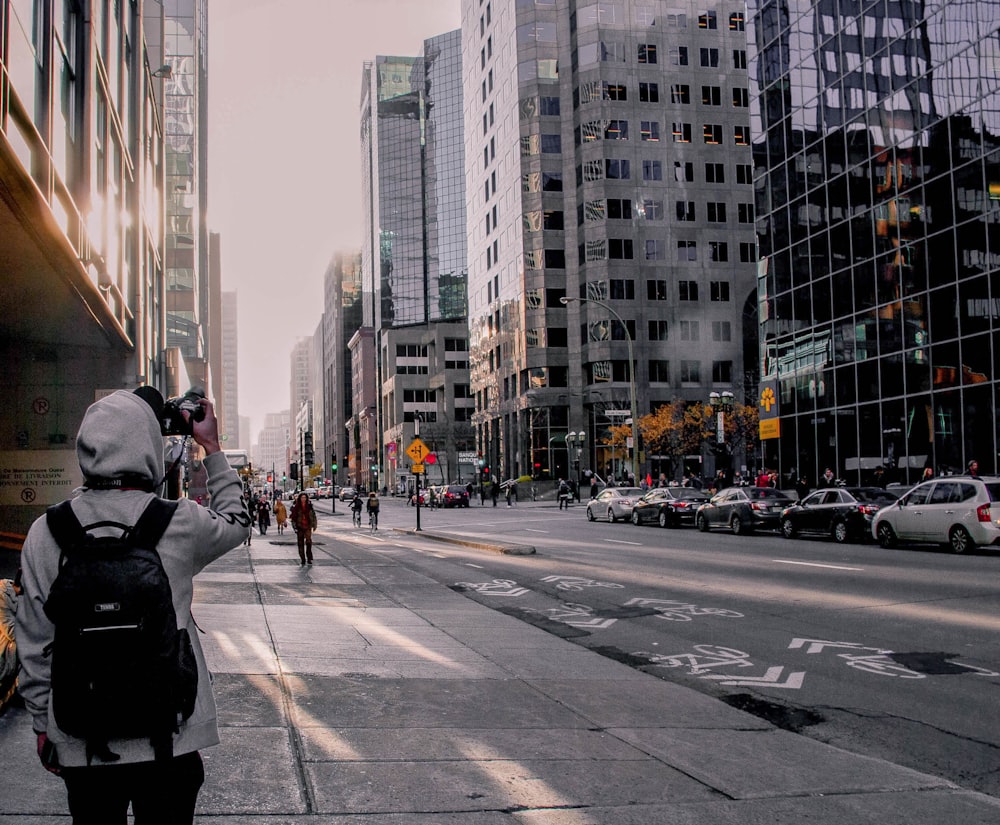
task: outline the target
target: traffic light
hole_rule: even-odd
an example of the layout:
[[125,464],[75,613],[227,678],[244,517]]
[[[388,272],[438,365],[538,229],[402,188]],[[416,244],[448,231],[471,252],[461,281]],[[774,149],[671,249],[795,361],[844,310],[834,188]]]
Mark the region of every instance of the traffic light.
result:
[[338,470],[338,463],[334,460],[331,465],[331,470],[333,474],[336,474]]
[[282,478],[282,483],[284,484],[285,480],[286,482],[287,477],[285,473],[283,473]]
[[298,462],[291,462],[289,475],[292,480],[298,480]]
[[272,473],[268,473],[266,479],[268,484],[274,483],[273,482],[273,478]]
[[303,456],[304,464],[311,465],[314,463],[313,445],[313,436],[312,431],[306,431],[303,435]]
[[482,471],[482,475],[484,480],[488,478],[489,477],[490,469],[488,466],[483,466]]

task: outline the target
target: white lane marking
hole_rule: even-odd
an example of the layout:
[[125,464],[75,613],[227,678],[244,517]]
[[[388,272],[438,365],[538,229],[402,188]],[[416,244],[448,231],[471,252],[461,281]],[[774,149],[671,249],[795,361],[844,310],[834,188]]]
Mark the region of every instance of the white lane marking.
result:
[[484,569],[484,567],[483,566],[466,562],[466,566],[472,567],[478,569]]
[[830,569],[850,571],[861,571],[865,568],[832,565],[817,563],[776,559],[773,559],[772,562],[780,564],[785,564]]
[[605,542],[610,543],[622,544],[626,545],[635,546],[643,546],[643,543],[634,542],[619,540],[608,539],[604,539]]
[[526,532],[534,532],[538,533],[547,534],[551,531],[531,528],[524,528]]

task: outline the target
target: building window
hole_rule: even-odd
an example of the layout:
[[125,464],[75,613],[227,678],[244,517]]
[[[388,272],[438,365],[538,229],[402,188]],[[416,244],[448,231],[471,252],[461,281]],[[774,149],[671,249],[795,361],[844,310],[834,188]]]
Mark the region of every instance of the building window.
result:
[[648,323],[648,340],[653,341],[664,341],[668,340],[668,322],[664,320],[650,320]]
[[657,48],[656,44],[638,44],[638,64],[657,64]]
[[691,201],[676,201],[676,212],[677,220],[682,222],[695,221],[696,217],[695,202]]
[[728,246],[727,242],[711,241],[709,243],[709,260],[713,262],[728,262]]
[[716,342],[731,342],[731,321],[712,321],[712,340]]
[[548,230],[564,230],[564,215],[563,211],[557,210],[545,210],[543,213],[543,229]]
[[732,384],[732,362],[727,360],[725,361],[717,361],[713,362],[712,373],[712,382],[718,384]]
[[719,124],[705,124],[703,128],[704,140],[706,144],[715,145],[721,144],[723,139],[722,132],[722,126]]
[[692,360],[681,360],[681,374],[680,379],[682,383],[692,383],[696,384],[700,383],[700,362]]
[[646,160],[642,161],[643,181],[662,180],[662,163],[658,160]]
[[717,86],[710,86],[706,85],[702,87],[702,104],[713,106],[721,106],[721,88]]
[[605,159],[605,178],[612,179],[626,180],[630,178],[630,160]]
[[695,241],[691,240],[677,240],[677,261],[697,261],[697,245]]
[[693,162],[686,162],[674,161],[674,180],[680,182],[694,182],[693,169]]
[[672,49],[670,57],[672,65],[686,66],[689,64],[688,49],[686,46],[680,46]]
[[710,300],[714,302],[730,302],[730,285],[728,281],[710,281]]
[[746,50],[733,50],[733,68],[737,70],[746,70],[747,66]]
[[756,261],[756,244],[752,242],[742,242],[739,244],[740,262],[745,263],[751,263]]
[[751,164],[737,164],[736,169],[736,180],[737,184],[744,184],[748,185],[752,184],[752,168]]
[[676,84],[671,84],[671,103],[682,104],[690,104],[690,86],[687,84],[674,83]]
[[639,98],[640,102],[656,103],[659,101],[658,84],[647,82],[639,82]]
[[738,222],[746,224],[753,223],[754,221],[754,205],[751,203],[737,203],[738,213]]
[[609,198],[607,202],[607,217],[610,219],[621,219],[630,220],[632,217],[632,201],[629,199],[621,199]]
[[678,283],[678,290],[679,300],[683,302],[696,302],[699,300],[698,295],[698,285],[696,281],[688,280],[680,280]]
[[659,239],[647,239],[645,242],[645,260],[663,260],[665,257],[665,245],[663,240]]
[[622,279],[610,279],[609,284],[609,295],[611,300],[635,300],[635,285],[632,280]]
[[680,341],[685,342],[698,342],[700,338],[700,322],[697,320],[681,320],[679,323]]
[[611,260],[628,260],[633,259],[633,243],[632,239],[622,239],[610,238],[608,241],[608,258]]
[[642,212],[641,217],[648,221],[662,221],[664,217],[663,206],[663,202],[651,199],[644,199],[642,205]]
[[627,101],[627,89],[625,85],[604,82],[603,87],[603,99],[614,101]]
[[612,119],[605,122],[604,132],[603,135],[605,140],[628,140],[629,132],[628,121]]
[[647,299],[651,301],[664,301],[668,300],[668,290],[667,281],[663,279],[647,280]]
[[750,146],[750,127],[747,125],[739,125],[734,127],[734,141],[736,145],[745,146]]
[[723,202],[709,202],[707,205],[707,221],[713,223],[725,223],[727,219],[726,212],[726,204]]
[[732,102],[734,107],[745,108],[749,106],[749,102],[748,89],[744,87],[737,87],[732,89]]
[[555,96],[542,96],[540,99],[540,115],[545,116],[560,116],[561,112],[560,102],[560,98]]
[[565,253],[563,249],[544,249],[544,265],[546,269],[565,269]]
[[557,154],[561,153],[561,134],[541,134],[541,152],[544,154]]
[[703,67],[716,68],[719,64],[719,50],[716,48],[700,48],[700,65]]
[[706,183],[725,183],[725,171],[724,164],[720,163],[705,163],[705,177]]
[[660,138],[659,123],[655,121],[640,121],[640,135],[641,141],[655,142],[659,142]]
[[717,29],[717,16],[716,11],[713,10],[707,11],[699,15],[698,22],[699,28],[704,29],[713,30]]
[[649,381],[652,383],[670,383],[669,368],[669,361],[663,360],[651,360],[648,362],[649,374]]
[[691,123],[675,122],[672,125],[672,130],[673,142],[678,143],[690,143],[692,131],[691,128]]
[[743,12],[732,12],[729,17],[729,29],[732,31],[736,31],[741,32],[745,31],[745,20]]

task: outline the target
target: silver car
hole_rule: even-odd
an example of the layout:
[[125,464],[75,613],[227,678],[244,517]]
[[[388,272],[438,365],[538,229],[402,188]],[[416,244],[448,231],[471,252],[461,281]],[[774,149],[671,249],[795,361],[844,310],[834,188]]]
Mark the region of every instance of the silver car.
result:
[[894,503],[879,510],[872,523],[872,534],[883,548],[893,547],[899,542],[933,543],[947,545],[954,553],[964,553],[975,547],[1000,544],[1000,477],[948,476],[920,483]]
[[635,487],[609,487],[600,492],[596,498],[590,500],[587,505],[586,515],[589,521],[594,521],[600,518],[606,518],[609,522],[613,523],[619,520],[629,520],[635,503],[643,494],[642,489]]

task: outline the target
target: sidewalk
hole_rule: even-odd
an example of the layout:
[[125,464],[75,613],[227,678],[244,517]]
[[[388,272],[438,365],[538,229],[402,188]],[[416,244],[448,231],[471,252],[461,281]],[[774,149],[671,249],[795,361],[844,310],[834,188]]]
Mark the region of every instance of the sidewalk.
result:
[[[237,548],[197,578],[195,613],[215,680],[224,744],[204,752],[207,777],[199,802],[198,823],[268,825],[743,825],[750,823],[879,823],[993,825],[1000,821],[1000,800],[958,789],[944,780],[843,751],[773,727],[714,699],[628,668],[477,603],[395,562],[392,544],[340,542],[338,528],[328,519],[321,530],[313,567],[299,568],[291,535],[255,537],[252,546]],[[0,716],[0,825],[66,823],[63,785],[38,765],[29,720],[22,709]]]

